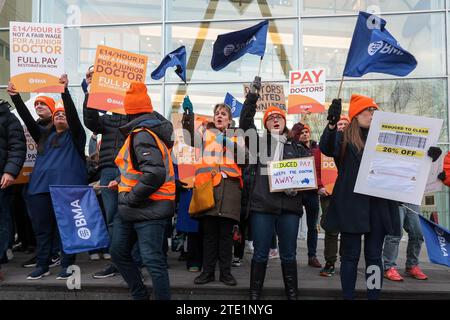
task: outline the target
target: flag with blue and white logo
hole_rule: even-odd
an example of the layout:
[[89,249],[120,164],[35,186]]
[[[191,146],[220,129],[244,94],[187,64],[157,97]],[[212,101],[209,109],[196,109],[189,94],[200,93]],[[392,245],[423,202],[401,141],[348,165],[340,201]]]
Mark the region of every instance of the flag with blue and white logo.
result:
[[439,225],[419,215],[422,231],[424,236],[428,254],[429,258],[432,263],[444,265],[450,267],[450,231]]
[[157,80],[161,79],[165,74],[167,68],[172,67],[176,67],[175,73],[186,83],[186,51],[185,46],[181,46],[181,47],[173,51],[166,56],[162,61],[160,65],[153,71],[151,75],[152,79]]
[[238,31],[220,35],[214,43],[213,54],[211,64],[213,70],[218,71],[226,67],[230,63],[238,59],[247,53],[257,55],[263,58],[266,47],[266,43],[269,21],[266,20],[252,27]]
[[110,242],[109,236],[103,216],[94,189],[88,186],[50,186],[50,191],[54,210],[64,252],[68,254],[74,254],[109,247]]
[[234,97],[229,93],[227,93],[225,98],[224,103],[229,106],[230,106],[232,113],[232,117],[235,118],[239,118],[243,107],[243,104],[241,103]]
[[386,21],[374,15],[364,12],[359,12],[359,14],[352,40],[344,71],[344,76],[353,77],[360,77],[367,73],[374,72],[399,76],[406,76],[416,68],[417,62],[414,56],[400,46],[398,42],[388,31],[385,27]]

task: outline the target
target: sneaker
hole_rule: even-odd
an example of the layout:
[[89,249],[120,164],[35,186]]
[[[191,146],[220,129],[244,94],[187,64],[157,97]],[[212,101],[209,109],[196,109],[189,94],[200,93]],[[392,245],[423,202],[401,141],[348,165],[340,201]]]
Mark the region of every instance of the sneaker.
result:
[[276,259],[280,258],[279,254],[277,249],[270,249],[269,255],[269,259]]
[[215,281],[215,277],[213,273],[210,273],[202,272],[199,276],[195,278],[194,283],[194,284],[201,285],[206,284],[210,282]]
[[401,281],[405,280],[403,278],[394,267],[392,267],[388,269],[384,272],[384,278],[385,278],[392,281]]
[[32,268],[37,266],[37,259],[35,255],[34,257],[33,257],[22,264],[22,267],[25,268]]
[[52,255],[49,267],[52,268],[60,265],[61,263],[61,258],[59,254],[57,254],[53,256]]
[[200,272],[200,268],[195,266],[191,267],[189,267],[188,270],[190,272],[197,273],[195,272]]
[[327,277],[331,277],[334,273],[335,275],[335,268],[334,264],[329,263],[325,263],[327,264],[322,268],[320,272],[320,276]]
[[57,280],[66,280],[74,273],[68,273],[66,268],[63,268],[59,273],[56,279]]
[[103,253],[103,255],[102,255],[104,260],[111,260],[112,258],[110,254],[108,253]]
[[6,253],[8,261],[9,261],[13,260],[14,256],[13,251],[11,249],[7,249]]
[[232,261],[232,266],[235,267],[240,267],[241,265],[241,259],[236,257],[234,257]]
[[237,284],[237,282],[233,276],[232,276],[230,272],[229,274],[221,275],[220,276],[219,280],[226,285],[231,286],[236,286]]
[[117,270],[113,265],[108,265],[106,268],[100,271],[95,273],[93,276],[94,279],[103,279],[111,277],[114,277],[118,271]]
[[405,273],[406,276],[412,277],[419,280],[426,280],[428,279],[427,275],[424,274],[418,265],[416,265],[410,268],[406,268]]
[[93,253],[95,254],[90,254],[89,257],[91,261],[96,261],[100,260],[100,255],[97,253]]
[[34,270],[36,271],[34,271],[28,275],[27,280],[38,280],[42,278],[50,275],[50,271],[47,269],[41,268],[43,267],[39,267]]
[[308,260],[308,265],[315,268],[321,268],[322,266],[318,260],[317,257],[313,256],[315,257],[310,257]]

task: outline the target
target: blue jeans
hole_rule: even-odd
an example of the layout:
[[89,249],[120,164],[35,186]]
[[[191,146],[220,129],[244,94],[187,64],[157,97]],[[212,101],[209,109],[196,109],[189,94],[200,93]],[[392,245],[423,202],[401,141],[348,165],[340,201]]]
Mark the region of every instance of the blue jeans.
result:
[[251,212],[252,235],[254,250],[253,260],[259,263],[263,263],[267,262],[274,232],[278,235],[279,252],[281,261],[283,263],[287,263],[296,262],[297,238],[300,216],[295,214],[286,214],[276,215],[259,212]]
[[317,245],[318,239],[318,235],[317,226],[319,214],[319,197],[316,191],[308,191],[303,194],[302,199],[304,207],[305,207],[307,224],[308,231],[307,232],[307,237],[308,257],[310,258],[316,256]]
[[[422,244],[424,240],[420,224],[419,217],[413,212],[401,206],[399,209],[400,215],[400,222],[402,229],[403,227],[408,234],[407,254],[406,267],[409,268],[419,264],[419,257]],[[391,236],[389,235],[385,237],[383,254],[384,266],[384,270],[397,266],[396,261],[398,257],[399,245],[402,236]],[[416,212],[420,213],[420,207],[412,204],[404,204]]]
[[0,261],[5,254],[9,246],[10,242],[12,228],[11,205],[11,196],[8,190],[0,190]]
[[154,296],[155,300],[171,300],[169,277],[167,267],[167,259],[163,251],[163,242],[166,241],[166,236],[165,229],[172,219],[153,220],[141,222],[124,222],[118,214],[114,222],[114,230],[111,249],[112,258],[115,265],[130,288],[133,299],[138,300],[149,300],[149,293],[141,278],[141,274],[132,256],[132,251],[136,242],[139,244],[140,254],[143,263],[147,268],[152,278]]

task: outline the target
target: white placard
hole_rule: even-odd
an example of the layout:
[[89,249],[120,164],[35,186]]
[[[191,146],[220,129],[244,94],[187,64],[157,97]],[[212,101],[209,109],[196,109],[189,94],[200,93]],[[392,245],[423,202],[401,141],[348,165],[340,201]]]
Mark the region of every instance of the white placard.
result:
[[283,192],[290,189],[299,190],[304,190],[317,189],[317,181],[314,157],[306,157],[304,158],[268,162],[268,167],[270,192]]
[[426,153],[431,146],[436,146],[442,126],[444,120],[377,111],[374,114],[361,163],[355,187],[354,192],[388,199],[420,205],[422,200],[429,176],[432,160]]

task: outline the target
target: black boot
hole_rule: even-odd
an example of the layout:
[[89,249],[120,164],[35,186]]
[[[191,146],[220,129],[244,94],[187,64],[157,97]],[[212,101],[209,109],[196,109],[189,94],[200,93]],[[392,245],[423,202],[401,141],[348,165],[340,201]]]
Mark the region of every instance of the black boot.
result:
[[260,300],[260,298],[264,282],[266,271],[267,266],[267,262],[254,262],[252,259],[251,266],[250,291],[250,300]]
[[297,300],[298,292],[298,285],[297,268],[297,264],[296,262],[293,262],[289,263],[282,263],[282,271],[285,287],[285,289],[288,300]]

